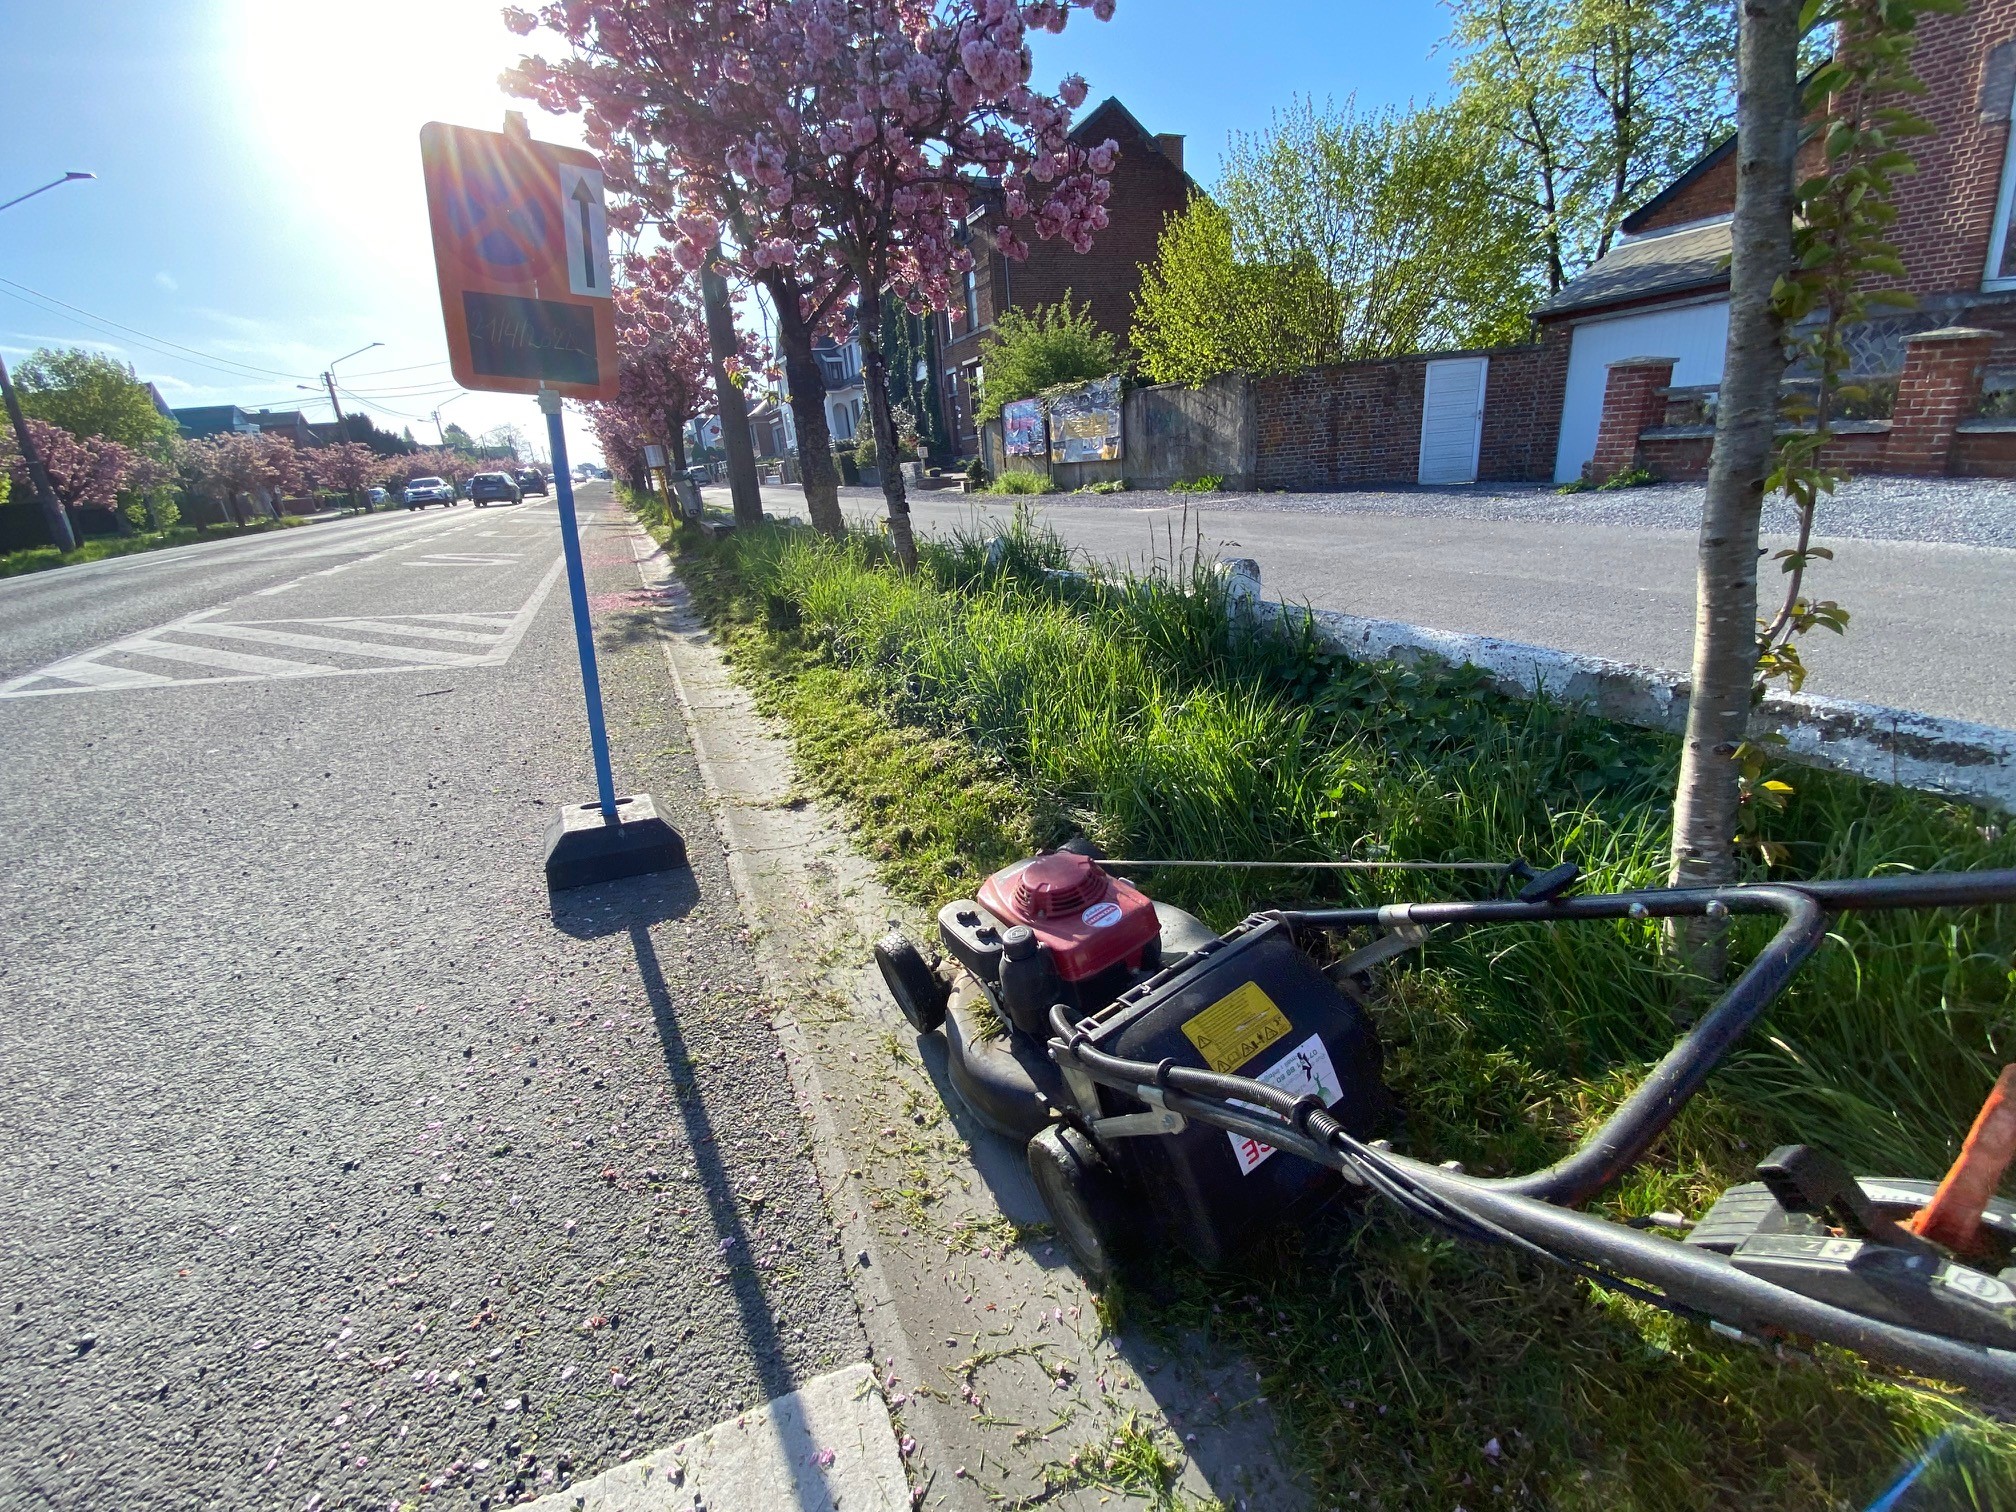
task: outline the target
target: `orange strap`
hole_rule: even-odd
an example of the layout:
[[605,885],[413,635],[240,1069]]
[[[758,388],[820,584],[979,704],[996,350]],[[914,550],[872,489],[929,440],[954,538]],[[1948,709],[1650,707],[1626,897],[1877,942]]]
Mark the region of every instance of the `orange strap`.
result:
[[1927,1206],[1904,1225],[1921,1236],[1964,1254],[1977,1248],[1980,1217],[2016,1154],[2016,1065],[2006,1065],[1965,1139],[1962,1150]]

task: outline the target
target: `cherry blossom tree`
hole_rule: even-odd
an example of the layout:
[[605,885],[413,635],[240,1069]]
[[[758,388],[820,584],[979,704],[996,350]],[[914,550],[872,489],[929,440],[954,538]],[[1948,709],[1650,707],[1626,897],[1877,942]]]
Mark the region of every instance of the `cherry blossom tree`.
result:
[[309,475],[316,487],[348,494],[354,506],[364,491],[377,485],[386,472],[385,459],[361,443],[347,442],[321,447],[305,457]]
[[[1105,222],[1113,142],[1087,151],[1070,140],[1070,114],[1087,96],[1083,79],[1067,78],[1053,97],[1030,89],[1029,28],[1060,31],[1074,8],[1110,18],[1114,0],[556,0],[534,12],[506,10],[506,24],[523,36],[544,26],[571,46],[560,62],[528,57],[507,79],[514,90],[555,112],[578,112],[617,199],[611,222],[634,232],[649,224],[666,236],[681,267],[698,268],[725,235],[750,277],[792,285],[777,303],[794,400],[801,386],[793,348],[803,345],[807,372],[817,380],[808,345],[783,316],[832,318],[848,285],[854,288],[873,432],[880,454],[894,460],[896,444],[880,338],[884,290],[917,308],[946,306],[952,277],[972,266],[965,240],[974,221],[986,224],[1006,257],[1027,255],[1019,226],[1085,249]],[[906,568],[916,562],[901,469],[883,469],[892,545]],[[801,463],[809,428],[800,411]],[[823,404],[815,432],[824,440]]]
[[275,435],[232,433],[190,442],[183,450],[181,464],[188,491],[216,501],[229,522],[239,526],[247,522],[246,504],[251,504],[277,518],[280,498],[302,486],[305,475],[299,451],[288,439]]
[[[32,418],[25,421],[31,443],[39,454],[58,501],[68,513],[81,509],[116,510],[119,493],[127,486],[142,455],[131,448],[99,436],[79,437],[49,422]],[[26,496],[32,487],[25,464],[12,429],[0,429],[0,464],[5,466],[14,488]]]
[[[620,352],[618,397],[587,406],[607,460],[630,477],[634,487],[644,487],[644,446],[655,444],[666,449],[675,468],[685,470],[685,429],[691,419],[714,408],[708,329],[695,277],[662,250],[628,259],[615,299]],[[729,364],[732,375],[745,380],[763,369],[763,355],[752,337],[745,335]]]

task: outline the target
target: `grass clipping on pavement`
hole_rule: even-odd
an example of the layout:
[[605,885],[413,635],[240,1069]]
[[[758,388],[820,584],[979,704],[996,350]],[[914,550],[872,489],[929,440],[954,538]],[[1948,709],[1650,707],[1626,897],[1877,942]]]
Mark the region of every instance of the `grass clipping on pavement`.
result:
[[[1547,702],[1503,698],[1477,672],[1356,664],[1296,634],[1237,632],[1209,564],[1180,549],[1145,579],[1060,575],[1070,553],[1022,518],[999,545],[972,534],[925,545],[921,572],[906,579],[870,536],[829,543],[802,529],[769,528],[719,539],[674,526],[681,570],[744,680],[790,730],[802,777],[836,801],[895,890],[923,906],[968,893],[990,870],[1083,830],[1114,855],[1234,859],[1397,858],[1575,860],[1594,891],[1662,883],[1678,745]],[[1930,1455],[1904,1507],[2016,1506],[2016,1436],[1959,1393],[1866,1369],[1842,1352],[1736,1343],[1522,1258],[1455,1245],[1386,1210],[1340,1209],[1217,1274],[1174,1259],[1158,1296],[1111,1299],[1137,1325],[1190,1334],[1251,1358],[1325,1506],[1620,1509],[1864,1507]],[[2008,1053],[2016,1023],[2016,921],[2003,912],[1843,917],[1830,942],[1636,1171],[1601,1200],[1612,1215],[1701,1210],[1778,1142],[1810,1141],[1870,1173],[1929,1176],[1942,1172]],[[1534,1167],[1567,1154],[1671,1043],[1679,985],[1660,959],[1654,922],[1441,936],[1388,976],[1375,1012],[1409,1150],[1493,1174]],[[1805,771],[1768,832],[1790,855],[1775,875],[1816,877],[2016,865],[2016,843],[1977,809]],[[1474,879],[1175,871],[1148,876],[1150,892],[1226,928],[1256,907],[1476,893]],[[1741,923],[1738,954],[1760,945],[1769,926]]]

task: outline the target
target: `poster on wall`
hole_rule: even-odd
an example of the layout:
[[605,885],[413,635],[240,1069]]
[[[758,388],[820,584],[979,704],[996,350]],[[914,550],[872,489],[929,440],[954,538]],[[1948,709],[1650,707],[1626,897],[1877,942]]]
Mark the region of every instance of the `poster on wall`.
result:
[[1098,380],[1050,400],[1051,461],[1059,463],[1120,460],[1123,455],[1120,380],[1118,376]]
[[1030,398],[1010,402],[1003,407],[1002,416],[1005,450],[1009,456],[1043,457],[1048,450],[1044,407],[1040,399]]

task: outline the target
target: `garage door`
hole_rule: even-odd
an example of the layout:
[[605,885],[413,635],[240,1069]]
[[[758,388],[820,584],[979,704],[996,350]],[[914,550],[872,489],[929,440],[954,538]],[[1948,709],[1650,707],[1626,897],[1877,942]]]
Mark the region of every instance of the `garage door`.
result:
[[1728,331],[1728,303],[1724,300],[1590,321],[1574,328],[1555,472],[1556,482],[1574,481],[1594,455],[1609,364],[1632,357],[1669,357],[1677,360],[1671,381],[1677,388],[1719,383]]
[[1470,483],[1476,480],[1488,365],[1487,357],[1433,360],[1426,367],[1418,480],[1424,484]]

